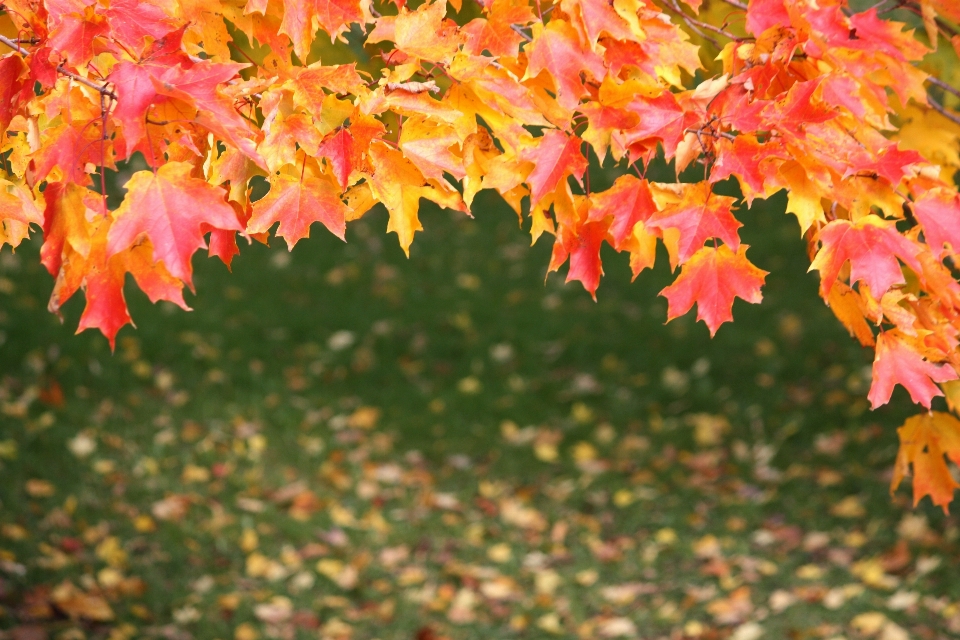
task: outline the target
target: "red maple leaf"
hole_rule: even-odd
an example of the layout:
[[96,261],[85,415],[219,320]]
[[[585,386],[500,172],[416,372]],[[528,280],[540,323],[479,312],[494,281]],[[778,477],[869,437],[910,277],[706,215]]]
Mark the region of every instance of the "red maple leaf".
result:
[[333,135],[322,141],[316,153],[317,157],[325,157],[331,162],[333,173],[342,189],[346,189],[349,184],[349,177],[353,170],[354,140],[352,135],[347,128],[341,128]]
[[608,217],[613,217],[608,231],[614,240],[613,247],[619,251],[638,223],[646,222],[657,210],[647,182],[628,174],[618,178],[608,190],[590,195],[591,205],[589,216],[590,221],[600,221]]
[[251,127],[235,110],[232,103],[218,93],[217,86],[237,76],[238,71],[248,65],[240,63],[215,63],[204,61],[194,64],[188,58],[177,64],[165,56],[161,61],[152,60],[139,65],[125,61],[116,65],[108,77],[109,81],[115,85],[118,98],[113,114],[121,123],[126,143],[124,157],[128,157],[146,135],[146,122],[150,109],[172,100],[178,100],[200,111],[195,118],[195,122],[220,136],[263,167],[263,159],[256,153],[255,134]]
[[790,18],[784,4],[784,0],[751,0],[747,8],[746,23],[748,32],[759,37],[763,32],[772,27],[779,26],[786,27],[790,25]]
[[759,143],[755,137],[750,135],[739,135],[733,141],[723,138],[717,141],[716,148],[717,159],[710,173],[710,182],[715,183],[725,179],[732,175],[738,179],[743,195],[749,206],[755,198],[763,196],[766,191],[764,174],[761,168],[762,162],[779,161],[778,165],[788,158],[779,145]]
[[682,265],[701,248],[706,240],[712,238],[719,238],[735,252],[740,245],[738,230],[742,225],[733,215],[731,209],[736,200],[730,197],[713,194],[709,182],[685,183],[680,201],[667,207],[653,215],[646,224],[649,228],[662,230],[674,229],[679,233],[677,263]]
[[536,206],[543,197],[554,190],[561,181],[571,175],[579,181],[587,167],[587,162],[580,150],[583,141],[576,136],[570,136],[560,130],[550,130],[536,140],[536,145],[523,153],[523,159],[534,163],[534,167],[527,179],[531,187],[531,207]]
[[623,132],[623,146],[627,147],[648,140],[660,141],[663,145],[665,154],[668,159],[674,156],[678,143],[683,139],[685,132],[693,123],[695,115],[685,113],[672,92],[665,91],[655,98],[639,97],[631,101],[625,108],[639,116],[639,124]]
[[18,96],[24,84],[21,77],[27,68],[20,56],[9,56],[0,59],[0,136],[5,134],[6,130],[17,111],[20,100]]
[[109,28],[105,17],[96,13],[94,6],[87,6],[79,11],[63,15],[55,28],[51,30],[49,39],[47,43],[50,48],[56,51],[72,65],[77,66],[90,60],[94,53],[94,40],[108,32]]
[[146,38],[158,40],[177,28],[177,21],[158,6],[149,2],[142,2],[138,0],[110,0],[109,7],[106,11],[107,22],[112,36],[128,47],[139,53],[143,48]]
[[673,284],[662,290],[660,294],[668,299],[668,321],[685,314],[696,304],[697,308],[697,319],[706,322],[712,337],[723,322],[732,321],[732,307],[736,296],[754,304],[762,301],[761,287],[768,273],[752,264],[745,256],[748,245],[741,245],[735,254],[726,244],[718,247],[701,247],[684,266]]
[[170,273],[192,287],[192,267],[190,261],[195,250],[207,247],[202,235],[204,225],[214,228],[237,231],[243,229],[234,210],[225,200],[226,193],[223,188],[213,186],[203,180],[191,176],[192,164],[181,162],[167,162],[155,172],[141,171],[134,174],[125,186],[128,192],[122,204],[114,213],[115,221],[109,231],[107,250],[108,258],[133,245],[143,233],[153,244],[153,262],[162,260]]
[[809,269],[820,271],[822,297],[827,297],[845,262],[850,261],[850,285],[860,280],[867,284],[873,297],[879,300],[893,285],[906,283],[897,257],[919,274],[922,268],[916,257],[921,250],[920,246],[898,233],[895,223],[871,214],[863,217],[855,223],[842,219],[829,222],[820,232],[819,239],[822,245]]
[[937,365],[924,359],[915,341],[911,340],[896,330],[881,332],[877,337],[876,355],[873,365],[873,381],[868,397],[874,410],[890,401],[895,384],[901,384],[909,393],[912,401],[930,409],[932,397],[944,395],[935,383],[958,379],[957,372],[948,364]]
[[577,224],[575,228],[560,224],[553,248],[551,260],[548,271],[556,271],[569,257],[570,261],[566,282],[578,280],[596,301],[596,292],[603,270],[599,252],[610,225],[610,219],[602,219],[598,221],[587,221]]
[[914,212],[923,229],[925,240],[934,254],[939,258],[948,253],[955,253],[960,252],[960,196],[954,193],[941,188],[928,191],[914,202],[913,207]]

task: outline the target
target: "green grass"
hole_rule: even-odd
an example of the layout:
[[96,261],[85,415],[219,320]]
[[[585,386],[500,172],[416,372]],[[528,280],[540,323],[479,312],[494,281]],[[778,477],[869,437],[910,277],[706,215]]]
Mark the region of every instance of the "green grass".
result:
[[[231,275],[219,262],[197,257],[195,312],[152,306],[131,287],[129,303],[138,328],[122,330],[115,355],[98,334],[72,335],[83,303],[71,301],[63,325],[43,309],[52,282],[37,263],[37,242],[0,257],[3,344],[0,348],[0,626],[10,638],[25,638],[25,627],[58,638],[457,638],[626,637],[749,637],[755,621],[772,638],[855,637],[877,620],[889,640],[902,628],[917,638],[946,638],[960,632],[957,521],[925,503],[912,512],[906,488],[890,499],[887,482],[896,451],[896,428],[913,410],[901,389],[890,406],[871,413],[866,402],[870,360],[819,300],[795,221],[780,214],[782,200],[740,215],[751,260],[770,273],[761,306],[736,303],[735,318],[712,339],[692,314],[665,325],[666,305],[656,294],[672,280],[665,263],[631,283],[625,256],[605,255],[606,274],[595,304],[578,284],[543,276],[551,248],[546,240],[531,249],[512,212],[483,193],[471,219],[429,208],[407,261],[378,211],[349,227],[346,245],[318,229],[290,255],[280,243],[244,247]],[[111,608],[110,620],[92,620],[101,601]],[[181,519],[162,509],[178,503],[186,509]]]

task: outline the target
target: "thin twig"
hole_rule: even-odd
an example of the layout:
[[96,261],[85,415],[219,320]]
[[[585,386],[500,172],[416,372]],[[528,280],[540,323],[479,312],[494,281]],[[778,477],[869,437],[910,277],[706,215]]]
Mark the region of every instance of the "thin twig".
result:
[[957,89],[937,78],[933,76],[928,76],[925,80],[955,96],[960,97],[960,90]]
[[728,132],[716,131],[709,129],[699,129],[689,128],[684,131],[686,133],[695,133],[699,139],[700,134],[705,134],[717,138],[724,138],[732,141],[736,139],[737,136]]
[[748,7],[746,3],[742,3],[736,0],[723,0],[728,4],[740,10],[747,11]]
[[530,42],[532,41],[532,37],[525,33],[520,26],[511,23],[510,27],[513,31],[520,35],[525,41]]
[[955,124],[960,125],[960,116],[954,114],[928,96],[929,105],[943,116],[955,123]]
[[23,48],[19,45],[18,41],[8,38],[4,36],[0,36],[0,43],[2,43],[13,49],[19,53],[24,56],[29,55],[29,51]]

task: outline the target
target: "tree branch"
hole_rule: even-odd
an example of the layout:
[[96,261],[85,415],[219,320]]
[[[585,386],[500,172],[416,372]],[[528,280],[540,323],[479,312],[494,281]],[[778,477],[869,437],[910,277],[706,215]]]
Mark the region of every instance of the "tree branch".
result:
[[[109,86],[109,83],[100,84],[65,69],[62,64],[57,67],[57,72],[62,75],[72,79],[96,91],[102,95],[109,97],[116,101],[117,96]],[[0,43],[5,45],[24,56],[31,55],[28,50],[20,46],[19,41],[4,36],[0,36]]]
[[749,8],[746,3],[742,3],[737,0],[723,0],[728,4],[738,9],[745,11]]
[[955,96],[960,97],[960,90],[957,89],[937,78],[933,76],[927,76],[926,81]]
[[960,116],[956,115],[928,96],[929,105],[936,111],[949,120],[960,126]]

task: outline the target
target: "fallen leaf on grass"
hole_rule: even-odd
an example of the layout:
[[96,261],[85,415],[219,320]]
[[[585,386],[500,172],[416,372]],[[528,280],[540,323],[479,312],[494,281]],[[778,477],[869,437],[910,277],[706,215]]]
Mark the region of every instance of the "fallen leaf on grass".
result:
[[81,619],[98,622],[107,622],[114,619],[114,613],[104,598],[97,594],[87,593],[82,591],[70,582],[64,582],[54,588],[50,595],[50,600],[59,610],[72,619]]
[[185,517],[189,509],[191,502],[187,496],[174,494],[154,503],[151,508],[152,515],[159,520],[178,522]]
[[31,479],[26,482],[25,487],[26,492],[30,497],[37,498],[43,498],[52,496],[55,494],[56,490],[53,484],[45,480],[35,479]]
[[598,625],[597,630],[600,636],[604,638],[615,638],[624,637],[633,638],[637,637],[637,629],[635,624],[632,620],[622,617],[608,619]]
[[706,609],[714,618],[718,624],[735,624],[743,621],[749,616],[753,609],[753,605],[750,598],[750,587],[742,586],[733,591],[728,597],[715,600],[707,605]]

